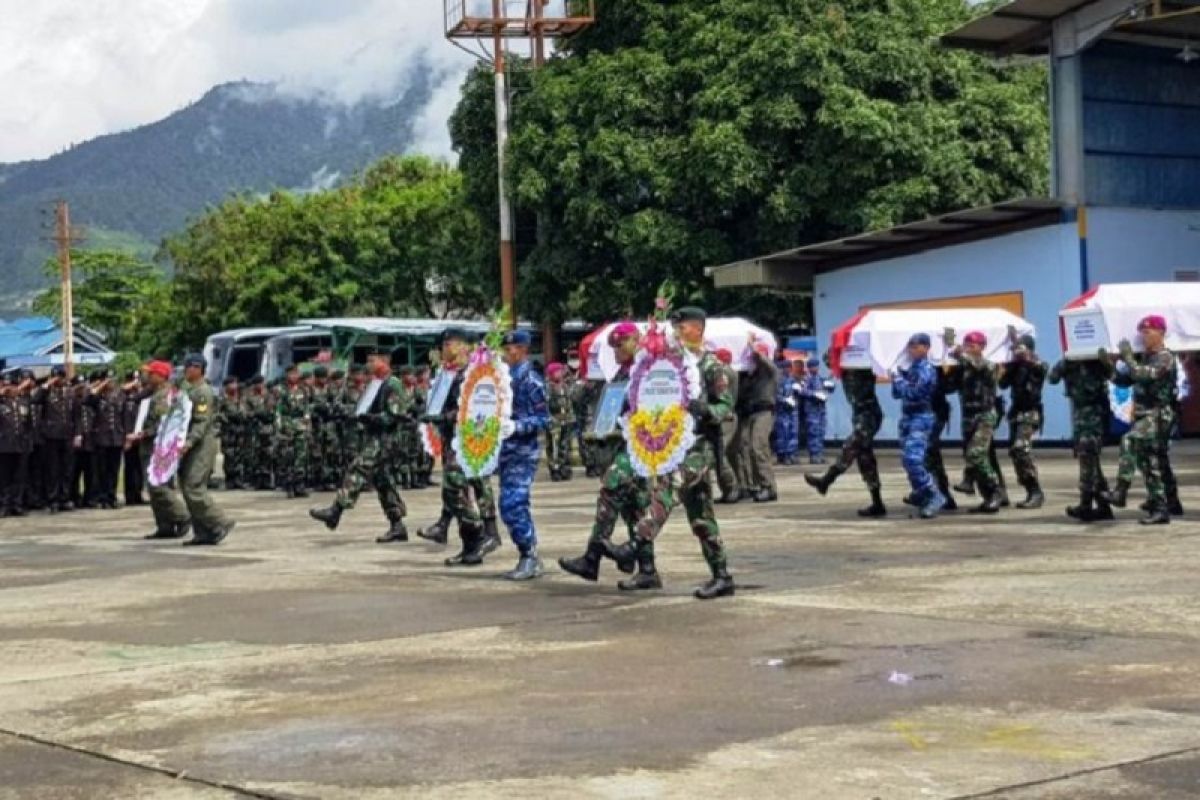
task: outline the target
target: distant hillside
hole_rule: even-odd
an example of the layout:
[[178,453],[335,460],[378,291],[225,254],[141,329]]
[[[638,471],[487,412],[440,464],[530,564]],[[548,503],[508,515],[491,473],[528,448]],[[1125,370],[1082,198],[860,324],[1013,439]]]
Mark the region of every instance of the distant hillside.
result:
[[238,83],[217,86],[196,102],[158,122],[121,133],[100,137],[43,160],[0,165],[0,313],[13,311],[46,282],[39,270],[50,252],[40,211],[62,197],[71,203],[72,222],[87,227],[90,246],[120,243],[152,252],[164,234],[181,228],[189,218],[235,191],[266,192],[276,188],[310,190],[328,187],[386,154],[404,152],[414,137],[413,124],[431,95],[426,69],[417,67],[410,90],[392,103],[364,101],[353,106],[320,99],[297,99],[264,84]]

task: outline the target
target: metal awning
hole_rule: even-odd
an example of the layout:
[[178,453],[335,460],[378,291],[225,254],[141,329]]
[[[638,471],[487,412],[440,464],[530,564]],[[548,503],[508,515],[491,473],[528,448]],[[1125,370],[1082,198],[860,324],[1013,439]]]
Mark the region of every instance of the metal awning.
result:
[[[942,37],[942,42],[947,46],[981,51],[1000,56],[1023,55],[1043,55],[1048,52],[1053,23],[1055,19],[1095,4],[1101,0],[1014,0]],[[1200,33],[1200,0],[1131,0],[1128,9],[1131,13],[1127,20],[1113,20],[1113,26],[1103,37],[1109,39],[1134,41],[1167,47],[1179,47]]]
[[737,288],[760,287],[801,290],[811,289],[816,274],[870,262],[884,260],[957,244],[962,244],[1062,222],[1065,204],[1051,199],[1027,198],[947,214],[887,229],[784,251],[706,269],[706,274],[713,279],[717,288]]

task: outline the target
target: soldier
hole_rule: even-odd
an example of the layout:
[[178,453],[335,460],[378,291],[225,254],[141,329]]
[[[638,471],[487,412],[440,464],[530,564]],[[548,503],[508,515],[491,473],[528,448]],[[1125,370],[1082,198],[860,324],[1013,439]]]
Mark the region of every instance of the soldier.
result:
[[[420,425],[418,424],[415,450],[416,454],[415,479],[417,488],[426,488],[432,485],[432,472],[434,465],[434,459],[427,451],[420,433]],[[428,402],[430,377],[428,364],[414,370],[413,377],[414,419],[419,420],[424,416]]]
[[119,506],[116,495],[126,434],[124,423],[124,396],[119,386],[115,385],[112,374],[105,370],[97,374],[98,382],[86,400],[93,413],[92,437],[94,450],[95,502],[101,508],[115,509]]
[[243,402],[243,410],[247,435],[245,445],[246,461],[243,477],[248,487],[258,491],[273,490],[272,463],[272,450],[274,438],[274,406],[266,390],[265,381],[261,375],[255,375],[247,383],[248,390]]
[[22,517],[26,515],[25,500],[29,456],[32,451],[33,437],[33,418],[29,395],[34,381],[31,373],[13,371],[7,378],[6,383],[0,390],[0,517]]
[[1146,525],[1169,524],[1170,514],[1161,465],[1170,458],[1164,450],[1174,419],[1174,405],[1177,394],[1177,363],[1174,355],[1165,345],[1166,319],[1159,315],[1150,315],[1139,322],[1138,329],[1144,348],[1142,355],[1135,355],[1129,340],[1121,340],[1116,361],[1114,383],[1133,387],[1134,411],[1133,427],[1124,435],[1130,445],[1123,444],[1115,491],[1104,493],[1104,499],[1117,508],[1125,507],[1135,468],[1141,472],[1146,485],[1148,508],[1147,515],[1139,521]]
[[215,428],[216,398],[211,386],[205,380],[206,359],[201,354],[191,354],[184,358],[184,381],[180,388],[190,399],[192,406],[188,434],[182,450],[178,471],[181,492],[194,528],[193,538],[184,542],[185,546],[216,546],[225,539],[235,526],[215,504],[209,494],[208,483],[215,468],[218,445]]
[[[926,467],[936,484],[944,500],[942,511],[954,511],[959,508],[950,491],[950,483],[942,452],[942,438],[951,421],[952,409],[947,396],[957,390],[950,375],[942,370],[937,370],[937,383],[932,400],[932,410],[934,414],[934,427],[931,433],[926,454]],[[907,505],[915,505],[910,494],[903,499]]]
[[603,474],[589,439],[584,435],[592,418],[593,407],[600,397],[599,389],[603,384],[594,380],[584,380],[576,374],[570,378],[570,387],[575,419],[574,433],[586,477],[598,477]]
[[369,408],[359,417],[366,433],[361,448],[354,459],[332,504],[327,508],[310,509],[310,517],[324,523],[329,530],[336,530],[345,511],[354,507],[361,492],[369,485],[374,485],[381,506],[389,523],[389,530],[375,541],[382,543],[408,541],[408,533],[403,521],[406,511],[392,460],[399,427],[411,411],[411,395],[405,391],[401,381],[392,374],[390,355],[387,350],[376,350],[369,356],[369,365],[374,379],[381,382]]
[[[595,517],[585,553],[574,559],[560,558],[558,563],[563,570],[589,581],[597,581],[602,557],[613,554],[611,539],[618,519],[623,519],[628,527],[631,541],[637,540],[640,559],[646,567],[633,579],[617,583],[621,590],[661,589],[661,580],[653,566],[653,540],[647,535],[637,536],[634,529],[643,522],[652,491],[671,495],[670,478],[657,478],[653,487],[648,479],[640,477],[633,469],[619,427],[599,438],[589,431],[597,457],[605,464],[605,471],[598,496]],[[611,383],[627,383],[639,346],[640,332],[634,323],[620,323],[609,332],[608,342],[615,352],[618,368]],[[634,572],[634,562],[618,562],[618,566],[626,573]],[[627,398],[620,413],[625,414],[629,407]]]
[[547,397],[551,420],[546,432],[548,470],[552,481],[565,481],[572,479],[571,454],[571,441],[575,423],[574,407],[570,392],[566,366],[558,362],[552,362],[547,367]]
[[436,426],[443,443],[442,511],[438,521],[427,529],[418,530],[418,535],[431,541],[446,543],[449,522],[457,518],[462,545],[461,552],[445,560],[446,566],[475,566],[481,564],[485,556],[500,546],[493,495],[487,479],[468,479],[457,461],[451,446],[456,427],[462,381],[470,353],[470,340],[466,331],[447,327],[442,336],[441,368],[453,375],[451,387],[442,408],[428,410],[423,420]]
[[907,369],[896,369],[891,373],[893,397],[901,401],[902,411],[899,429],[902,451],[902,462],[909,480],[914,505],[918,506],[920,519],[935,518],[946,503],[926,465],[927,448],[936,421],[932,405],[938,382],[937,372],[927,359],[931,341],[927,334],[919,333],[910,337],[907,348],[910,363]]
[[74,394],[75,428],[73,470],[69,486],[72,504],[77,508],[95,508],[96,489],[94,463],[94,423],[95,411],[86,401],[91,390],[89,380],[81,375],[76,375],[72,383],[72,389]]
[[777,365],[779,379],[775,403],[775,421],[772,435],[773,447],[779,465],[794,465],[798,462],[799,440],[799,425],[798,404],[796,395],[797,381],[790,363],[783,361]]
[[1113,367],[1105,353],[1099,359],[1079,361],[1060,360],[1050,372],[1046,380],[1053,386],[1065,381],[1066,394],[1071,401],[1074,453],[1078,461],[1080,504],[1066,508],[1066,515],[1084,522],[1114,520],[1114,514],[1104,495],[1108,487],[1102,471],[1101,453],[1110,413],[1108,382],[1113,376]]
[[[413,488],[416,482],[417,463],[418,455],[417,450],[420,446],[417,425],[417,418],[409,412],[400,422],[395,436],[396,440],[392,455],[392,466],[398,478],[402,489],[409,490]],[[415,408],[415,383],[412,366],[404,366],[399,369],[401,387],[405,397],[405,404],[410,410]]]
[[518,564],[504,576],[511,581],[527,581],[543,575],[543,565],[538,553],[538,540],[530,509],[530,495],[540,457],[539,435],[549,427],[550,416],[544,383],[527,358],[532,337],[527,331],[517,330],[506,333],[503,340],[504,360],[509,366],[512,395],[511,433],[502,442],[499,465],[500,495],[499,510],[519,554]]
[[872,504],[857,511],[859,517],[886,517],[887,511],[881,496],[881,485],[873,443],[882,423],[883,416],[876,392],[875,374],[869,369],[847,369],[842,372],[841,379],[852,413],[852,431],[845,441],[838,459],[823,475],[805,474],[805,481],[822,495],[826,494],[830,486],[853,464],[857,463],[860,474],[870,493]]
[[245,446],[247,438],[244,404],[237,378],[229,375],[223,382],[223,392],[219,402],[219,409],[217,413],[217,424],[223,460],[224,486],[225,490],[244,489],[247,463]]
[[[667,520],[676,496],[683,504],[693,533],[698,539],[712,576],[708,582],[694,591],[696,599],[708,600],[735,594],[735,584],[728,570],[726,549],[721,537],[712,502],[711,473],[715,465],[714,443],[720,435],[720,422],[734,401],[731,389],[730,369],[720,363],[704,343],[706,313],[700,308],[686,307],[673,312],[671,319],[677,340],[696,361],[702,384],[700,397],[689,404],[689,410],[696,422],[697,431],[696,442],[687,454],[678,472],[672,476],[672,484],[678,486],[677,492],[652,492],[648,509],[636,530],[637,536],[628,543],[611,551],[612,556],[624,570],[635,562],[640,573],[656,576],[653,554],[643,543],[654,540]],[[773,408],[774,381],[770,381],[770,391],[753,395],[768,400]],[[761,358],[760,362],[774,369],[770,361]]]
[[139,448],[128,443],[128,434],[137,432],[135,430],[143,387],[139,374],[136,370],[127,374],[121,388],[124,399],[122,414],[126,440],[123,446],[124,497],[126,506],[138,506],[146,503],[143,495],[147,465],[142,462]]
[[[774,425],[774,410],[779,376],[775,365],[766,355],[765,345],[756,345],[751,339],[752,369],[738,378],[738,388],[745,386],[744,401],[739,419],[735,448],[742,473],[742,484],[755,502],[775,502],[778,498],[770,445],[770,435]],[[728,366],[722,365],[726,376],[732,371]]]
[[832,386],[819,375],[820,361],[811,357],[806,364],[807,372],[802,381],[798,382],[797,393],[803,405],[803,417],[805,422],[806,442],[810,464],[824,464],[824,443],[826,427],[826,405]]
[[[721,437],[715,442],[716,470],[716,479],[722,495],[716,502],[722,504],[735,504],[752,496],[748,488],[744,489],[735,466],[738,460],[735,456],[735,451],[739,421],[736,408],[732,406],[721,421]],[[731,377],[730,391],[732,396],[737,397],[739,389],[739,375],[732,367],[732,353],[727,349],[720,347],[715,354],[718,360],[729,369],[728,373]]]
[[[988,340],[982,332],[972,331],[965,336],[962,345],[955,347],[950,355],[958,362],[958,366],[946,366],[946,371],[950,372],[959,391],[962,414],[962,432],[968,469],[978,486],[983,498],[981,505],[972,509],[972,513],[996,514],[1000,509],[999,478],[991,463],[990,452],[998,419],[996,404],[998,381],[998,368],[984,357],[983,352]],[[954,330],[946,329],[946,345],[951,348],[954,344]]]
[[347,384],[342,396],[342,409],[340,429],[340,454],[339,459],[343,466],[343,476],[347,472],[362,448],[362,435],[361,424],[357,417],[357,406],[367,385],[366,374],[362,365],[357,364],[350,366]]
[[44,443],[41,432],[41,406],[36,401],[36,397],[48,379],[34,377],[28,395],[30,407],[31,436],[32,448],[28,461],[24,506],[29,511],[48,509],[46,468]]
[[1045,498],[1040,485],[1037,468],[1033,456],[1033,440],[1043,425],[1042,391],[1049,367],[1038,358],[1035,349],[1036,342],[1033,336],[1025,335],[1018,338],[1014,330],[1010,328],[1010,337],[1013,341],[1012,362],[1002,373],[999,384],[1000,389],[1010,389],[1011,406],[1008,417],[1011,441],[1009,453],[1019,481],[1028,493],[1026,499],[1016,505],[1022,509],[1035,509],[1043,506]]
[[[139,404],[145,399],[149,399],[147,414],[140,430],[132,432],[127,438],[128,445],[139,449],[141,462],[147,465],[151,463],[157,431],[161,421],[168,413],[170,406],[170,380],[172,373],[171,365],[163,361],[151,361],[145,367],[147,385],[137,397]],[[174,476],[168,483],[158,486],[148,485],[149,501],[156,525],[155,531],[145,537],[151,540],[184,538],[191,530],[191,520],[187,507],[175,489],[177,480]]]
[[330,381],[328,368],[319,364],[312,371],[310,403],[313,424],[311,465],[311,485],[322,491],[335,491],[343,479],[337,468],[338,449],[339,445],[336,426],[337,398]]
[[285,371],[285,384],[280,387],[276,412],[276,421],[278,452],[276,457],[278,484],[286,491],[289,498],[307,497],[311,438],[311,414],[309,390],[301,380],[300,369],[294,364],[290,364]]
[[46,497],[47,507],[52,513],[72,510],[71,502],[70,479],[74,475],[73,460],[73,445],[77,428],[74,391],[67,383],[66,372],[62,366],[52,367],[50,380],[34,395],[34,402],[38,407],[45,463]]

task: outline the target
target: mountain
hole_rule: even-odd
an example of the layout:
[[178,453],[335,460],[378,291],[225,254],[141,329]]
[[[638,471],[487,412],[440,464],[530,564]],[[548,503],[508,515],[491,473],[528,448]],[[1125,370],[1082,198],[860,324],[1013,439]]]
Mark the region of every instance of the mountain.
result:
[[414,124],[432,94],[429,70],[417,64],[406,92],[391,101],[365,100],[349,105],[326,97],[298,97],[270,84],[239,82],[216,86],[199,100],[160,121],[125,132],[99,137],[43,160],[0,165],[0,313],[17,311],[47,282],[40,269],[52,251],[44,225],[53,218],[44,212],[59,198],[69,200],[73,224],[85,227],[86,246],[129,246],[150,254],[164,235],[177,230],[206,207],[237,191],[266,192],[276,189],[308,191],[329,187],[387,154],[404,152],[415,137]]

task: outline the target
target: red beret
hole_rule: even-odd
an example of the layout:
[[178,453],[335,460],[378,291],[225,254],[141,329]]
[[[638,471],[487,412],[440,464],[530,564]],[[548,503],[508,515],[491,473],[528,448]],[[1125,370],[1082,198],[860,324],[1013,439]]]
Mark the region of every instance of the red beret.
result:
[[640,331],[636,324],[629,322],[622,322],[615,325],[609,334],[608,339],[609,346],[615,346],[622,340],[627,338],[640,336]]
[[977,344],[981,346],[987,346],[987,337],[982,331],[971,331],[964,336],[964,344]]
[[168,379],[172,376],[173,368],[168,362],[155,360],[148,363],[145,368],[148,373],[158,375],[164,379]]
[[1145,328],[1150,328],[1158,330],[1165,333],[1167,330],[1167,324],[1165,318],[1161,315],[1148,315],[1141,320],[1138,324],[1138,330]]
[[549,378],[554,378],[562,374],[566,369],[565,365],[559,362],[552,362],[546,366],[546,373]]

